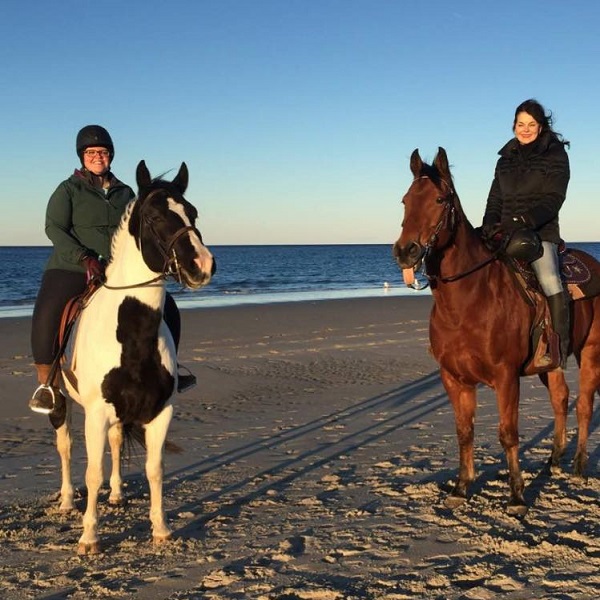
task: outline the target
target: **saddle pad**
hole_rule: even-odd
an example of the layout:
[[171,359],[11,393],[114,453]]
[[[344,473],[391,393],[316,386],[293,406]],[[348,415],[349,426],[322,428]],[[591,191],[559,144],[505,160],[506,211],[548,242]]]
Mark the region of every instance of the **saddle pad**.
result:
[[562,274],[570,293],[574,300],[600,295],[600,263],[587,253],[576,249],[569,249],[562,257]]
[[[587,253],[576,249],[570,248],[560,254],[561,272],[561,277],[573,299],[576,300],[600,295],[600,263]],[[526,287],[541,292],[537,279],[530,265],[521,261],[510,261],[514,269],[522,278]]]

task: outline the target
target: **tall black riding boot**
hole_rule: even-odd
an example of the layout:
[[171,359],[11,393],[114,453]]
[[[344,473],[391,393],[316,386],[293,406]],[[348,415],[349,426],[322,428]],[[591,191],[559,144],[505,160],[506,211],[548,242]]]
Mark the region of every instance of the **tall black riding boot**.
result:
[[570,339],[570,307],[568,297],[565,291],[560,293],[547,297],[552,323],[552,327],[559,337],[560,347],[560,364],[561,368],[565,368],[569,351]]

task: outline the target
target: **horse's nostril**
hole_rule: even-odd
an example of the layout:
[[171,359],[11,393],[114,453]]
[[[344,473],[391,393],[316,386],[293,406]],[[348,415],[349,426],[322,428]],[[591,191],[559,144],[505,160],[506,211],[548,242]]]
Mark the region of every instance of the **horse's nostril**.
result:
[[421,253],[421,247],[418,243],[414,242],[412,242],[409,247],[408,252],[408,256],[409,254],[410,258],[415,259],[419,258]]
[[403,268],[408,268],[414,266],[421,258],[423,254],[423,249],[418,242],[412,241],[403,246],[398,241],[393,247],[393,255],[396,261]]

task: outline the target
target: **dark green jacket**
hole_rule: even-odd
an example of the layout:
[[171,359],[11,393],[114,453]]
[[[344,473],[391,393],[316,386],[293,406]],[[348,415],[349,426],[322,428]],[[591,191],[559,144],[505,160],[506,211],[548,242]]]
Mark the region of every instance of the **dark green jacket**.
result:
[[62,269],[80,272],[86,271],[79,262],[85,253],[92,253],[107,259],[110,257],[111,237],[119,224],[126,206],[135,197],[133,190],[113,176],[110,187],[106,190],[95,187],[81,171],[76,170],[74,174],[60,184],[50,198],[47,208],[45,230],[53,245],[53,250],[45,269]]

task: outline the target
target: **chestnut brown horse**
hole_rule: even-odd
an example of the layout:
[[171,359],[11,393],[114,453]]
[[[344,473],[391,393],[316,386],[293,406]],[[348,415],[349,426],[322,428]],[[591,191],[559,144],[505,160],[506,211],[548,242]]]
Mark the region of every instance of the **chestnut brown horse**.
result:
[[[530,333],[535,312],[519,292],[509,268],[486,247],[466,217],[455,190],[445,150],[440,147],[432,165],[422,162],[417,149],[411,155],[410,166],[414,179],[403,199],[404,215],[401,234],[394,246],[394,255],[409,285],[417,270],[423,267],[431,285],[434,302],[430,318],[430,341],[432,354],[440,366],[441,379],[454,409],[460,459],[458,481],[446,500],[446,506],[453,508],[466,501],[468,488],[475,478],[473,447],[477,384],[484,384],[495,390],[499,415],[499,438],[506,455],[509,473],[510,496],[507,512],[520,516],[528,512],[524,497],[524,484],[519,463],[518,415],[521,373],[530,353]],[[579,397],[577,402],[578,438],[574,467],[575,474],[583,477],[587,464],[587,443],[595,393],[600,387],[600,296],[573,302],[571,347],[579,366]],[[562,369],[558,368],[539,376],[549,392],[554,415],[554,436],[550,465],[557,468],[566,446],[566,422],[569,392]]]

